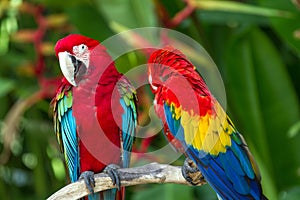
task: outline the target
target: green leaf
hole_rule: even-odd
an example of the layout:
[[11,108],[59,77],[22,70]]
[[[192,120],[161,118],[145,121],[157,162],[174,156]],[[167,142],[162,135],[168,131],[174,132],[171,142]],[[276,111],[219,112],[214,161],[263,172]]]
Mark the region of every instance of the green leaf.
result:
[[113,33],[108,26],[105,19],[98,11],[94,6],[87,4],[83,4],[77,5],[70,7],[68,7],[65,9],[67,13],[72,24],[74,24],[77,28],[80,33],[89,37],[102,41],[106,39],[113,34]]
[[197,195],[195,195],[199,198],[197,199],[213,200],[216,200],[217,198],[217,196],[215,192],[209,185],[210,184],[205,184],[200,187],[196,187],[195,190],[195,191]]
[[[274,18],[270,19],[272,27],[273,27],[278,35],[294,50],[298,53],[298,57],[300,54],[300,41],[299,34],[300,26],[299,22],[300,16],[299,10],[297,9],[295,5],[292,4],[292,1],[280,0],[263,0],[259,1],[262,6],[266,6],[271,7],[277,9],[282,9],[287,10],[291,13],[293,13],[293,17],[291,18]],[[297,33],[298,30],[298,35]]]
[[[255,65],[255,70],[257,86],[263,119],[266,130],[266,137],[273,140],[268,144],[271,158],[277,158],[272,161],[276,176],[275,177],[278,188],[283,189],[287,187],[288,185],[299,184],[300,178],[296,176],[300,163],[299,149],[300,137],[289,138],[288,131],[291,126],[298,121],[300,117],[299,112],[299,103],[294,89],[291,83],[290,78],[277,50],[268,37],[262,32],[258,30],[254,30],[251,34],[251,39],[253,58]],[[279,151],[278,147],[285,147]],[[288,165],[289,170],[285,170]]]
[[143,27],[148,26],[156,26],[156,15],[154,12],[153,3],[150,1],[128,0],[96,0],[99,9],[103,14],[106,18],[108,22],[112,23],[115,22],[124,26],[131,28]]
[[259,101],[258,85],[256,84],[255,66],[253,62],[252,52],[250,40],[248,39],[247,34],[243,34],[243,35],[235,37],[231,45],[228,49],[226,64],[224,71],[227,77],[228,82],[226,88],[229,106],[234,114],[234,120],[239,131],[244,135],[249,146],[256,159],[261,170],[263,182],[263,188],[266,195],[271,199],[277,199],[277,193],[274,185],[273,174],[274,174],[273,167],[268,146],[268,140],[263,119],[262,108]]
[[238,25],[243,24],[241,25],[249,24],[253,24],[266,25],[270,24],[269,19],[266,17],[259,16],[257,15],[244,14],[243,13],[242,18],[240,13],[236,13],[220,11],[216,11],[198,10],[197,14],[203,21],[211,24],[215,24],[228,25],[232,27],[236,27]]
[[288,131],[288,135],[291,139],[292,138],[298,135],[300,131],[300,121],[297,122],[290,127]]
[[300,186],[295,186],[297,187],[290,188],[284,191],[280,194],[280,200],[299,200],[300,198]]
[[13,80],[2,78],[0,78],[0,98],[6,95],[13,89],[14,89],[15,85],[15,82]]
[[225,1],[205,0],[194,0],[189,2],[194,6],[197,8],[202,10],[231,12],[235,13],[246,14],[257,15],[267,17],[284,17],[288,18],[293,16],[293,14],[287,11],[282,10],[256,6],[248,4],[241,3],[233,1]]

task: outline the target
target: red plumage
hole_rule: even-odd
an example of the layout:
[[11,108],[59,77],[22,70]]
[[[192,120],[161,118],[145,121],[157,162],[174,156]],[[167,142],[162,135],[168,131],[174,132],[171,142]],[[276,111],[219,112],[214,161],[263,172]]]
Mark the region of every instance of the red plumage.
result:
[[[261,178],[258,168],[242,136],[236,129],[228,116],[221,106],[211,94],[203,79],[191,62],[179,51],[170,46],[157,50],[150,56],[148,66],[149,71],[148,75],[152,90],[155,95],[154,107],[157,113],[162,120],[164,125],[164,132],[169,140],[178,150],[182,152],[190,159],[194,162],[206,180],[218,194],[219,199],[258,199],[268,199],[263,195],[260,182]],[[188,174],[190,166],[185,163],[182,173],[189,182],[191,178]]]
[[[132,140],[125,141],[121,134],[128,134],[127,139],[134,137],[135,129],[130,130],[124,133],[122,125],[122,114],[128,112],[134,117],[127,123],[135,123],[127,126],[135,127],[136,122],[135,97],[134,90],[127,79],[117,71],[111,58],[104,47],[97,41],[81,35],[74,34],[66,37],[58,41],[55,48],[56,54],[59,57],[60,65],[65,76],[54,100],[54,114],[55,124],[59,142],[65,155],[67,165],[71,180],[76,181],[79,175],[87,171],[91,171],[95,173],[102,172],[108,164],[124,165],[128,165],[128,162],[124,160],[130,158],[130,154],[125,154],[129,157],[124,158],[123,151],[121,143],[126,142],[126,151],[131,151]],[[69,110],[72,112],[72,117],[76,122],[76,140],[72,134],[72,127],[73,119],[70,119]],[[120,102],[124,102],[126,97],[127,102],[133,102],[126,108],[122,107]],[[73,95],[71,104],[67,105],[66,95]],[[123,188],[118,194],[118,198],[124,198]],[[115,198],[107,192],[100,195],[107,194],[109,198]],[[79,170],[79,174],[75,173],[75,179],[73,176],[74,170]],[[79,165],[76,169],[77,161]],[[124,91],[127,95],[123,95]]]
[[[100,172],[107,166],[105,165],[113,163],[119,165],[121,160],[120,143],[120,136],[121,134],[119,125],[121,121],[121,118],[114,118],[112,111],[114,108],[118,113],[122,113],[122,109],[120,105],[116,100],[120,99],[120,96],[112,96],[116,84],[122,75],[117,72],[113,64],[110,64],[108,68],[103,73],[97,85],[93,86],[95,80],[91,80],[96,76],[91,77],[83,84],[73,90],[74,99],[73,112],[76,119],[76,123],[80,132],[79,131],[80,143],[80,164],[81,172],[88,171]],[[101,65],[107,65],[102,62]],[[95,71],[92,73],[100,73]],[[76,101],[76,99],[80,99],[80,101]],[[112,104],[115,107],[112,109]],[[99,67],[95,67],[97,70]],[[94,107],[89,105],[94,105]]]
[[[195,66],[187,60],[186,56],[184,55],[178,50],[170,46],[163,48],[154,52],[150,57],[148,62],[149,71],[148,69],[149,75],[153,74],[152,84],[157,87],[159,85],[164,85],[164,87],[158,87],[158,90],[152,90],[154,94],[158,94],[160,95],[155,95],[156,99],[155,99],[158,105],[163,105],[164,97],[168,97],[169,101],[174,103],[176,107],[182,106],[183,109],[187,111],[193,110],[197,115],[204,116],[208,112],[213,113],[213,101],[214,99],[201,76],[197,72]],[[164,118],[163,111],[159,109],[158,112],[161,118]]]

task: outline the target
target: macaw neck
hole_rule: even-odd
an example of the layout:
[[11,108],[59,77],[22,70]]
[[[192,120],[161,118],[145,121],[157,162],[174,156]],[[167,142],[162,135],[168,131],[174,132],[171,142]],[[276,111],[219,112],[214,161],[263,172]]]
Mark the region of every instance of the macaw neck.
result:
[[[98,84],[96,88],[95,98],[96,106],[99,104],[99,105],[103,105],[108,102],[109,102],[109,105],[107,106],[111,106],[111,100],[114,99],[118,99],[120,98],[119,95],[115,96],[113,94],[116,89],[117,89],[116,85],[121,78],[122,76],[116,69],[113,62],[104,70],[104,71],[101,75],[100,79],[98,80]],[[118,94],[120,93],[115,93]]]
[[111,57],[106,51],[105,47],[101,45],[99,45],[93,49],[94,50],[90,52],[89,66],[86,74],[86,78],[90,80],[91,82],[101,84],[107,84],[109,83],[114,82],[121,77],[121,74],[117,71],[115,67],[114,62]]
[[101,76],[98,83],[100,85],[104,85],[112,83],[116,83],[118,79],[119,80],[122,76],[123,75],[119,73],[116,68],[114,64],[114,62],[112,62],[103,72],[101,75]]

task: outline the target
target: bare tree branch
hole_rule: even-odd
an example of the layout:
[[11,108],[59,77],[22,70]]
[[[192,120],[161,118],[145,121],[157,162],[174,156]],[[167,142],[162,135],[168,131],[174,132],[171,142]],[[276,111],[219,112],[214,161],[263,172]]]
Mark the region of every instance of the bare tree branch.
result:
[[[181,173],[181,167],[177,167],[168,165],[155,163],[151,163],[140,167],[128,168],[119,169],[118,171],[120,176],[122,186],[129,186],[145,184],[154,183],[174,183],[179,184],[190,185],[183,177]],[[47,200],[53,200],[66,199],[64,200],[78,199],[85,196],[89,194],[89,192],[85,185],[84,181],[82,180],[70,184],[62,188],[58,191],[51,195]],[[94,190],[95,192],[99,192],[107,189],[116,188],[113,184],[110,178],[107,174],[103,173],[95,174],[95,182],[96,182]],[[206,183],[203,177],[201,176],[198,186],[202,185]]]

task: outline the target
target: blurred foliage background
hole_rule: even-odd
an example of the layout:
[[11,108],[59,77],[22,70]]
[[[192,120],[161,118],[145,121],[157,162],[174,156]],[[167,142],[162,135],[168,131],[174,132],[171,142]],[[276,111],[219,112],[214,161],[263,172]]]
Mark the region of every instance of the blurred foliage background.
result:
[[[123,30],[147,26],[153,26],[171,28],[192,37],[208,51],[220,70],[226,89],[229,113],[239,130],[245,137],[261,169],[263,189],[270,200],[285,200],[300,199],[300,123],[299,106],[300,84],[300,3],[295,0],[241,0],[237,1],[181,0],[170,1],[166,0],[75,0],[71,1],[51,0],[0,0],[0,113],[1,130],[0,139],[0,199],[44,199],[66,184],[64,168],[53,131],[52,114],[49,105],[61,76],[53,48],[58,39],[70,33],[79,33],[102,41]],[[193,187],[169,184],[165,185],[147,185],[128,188],[127,199],[142,200],[153,199],[216,199],[216,196],[209,186]],[[148,119],[148,109],[152,97],[147,89],[140,90],[139,98],[140,108],[140,124],[146,124]],[[163,137],[159,135],[154,138],[136,142],[135,150],[144,152],[165,144]],[[134,53],[123,56],[116,64],[122,72],[129,70],[121,66],[134,66],[140,62],[145,61],[145,57]],[[182,158],[173,164],[182,165]]]

